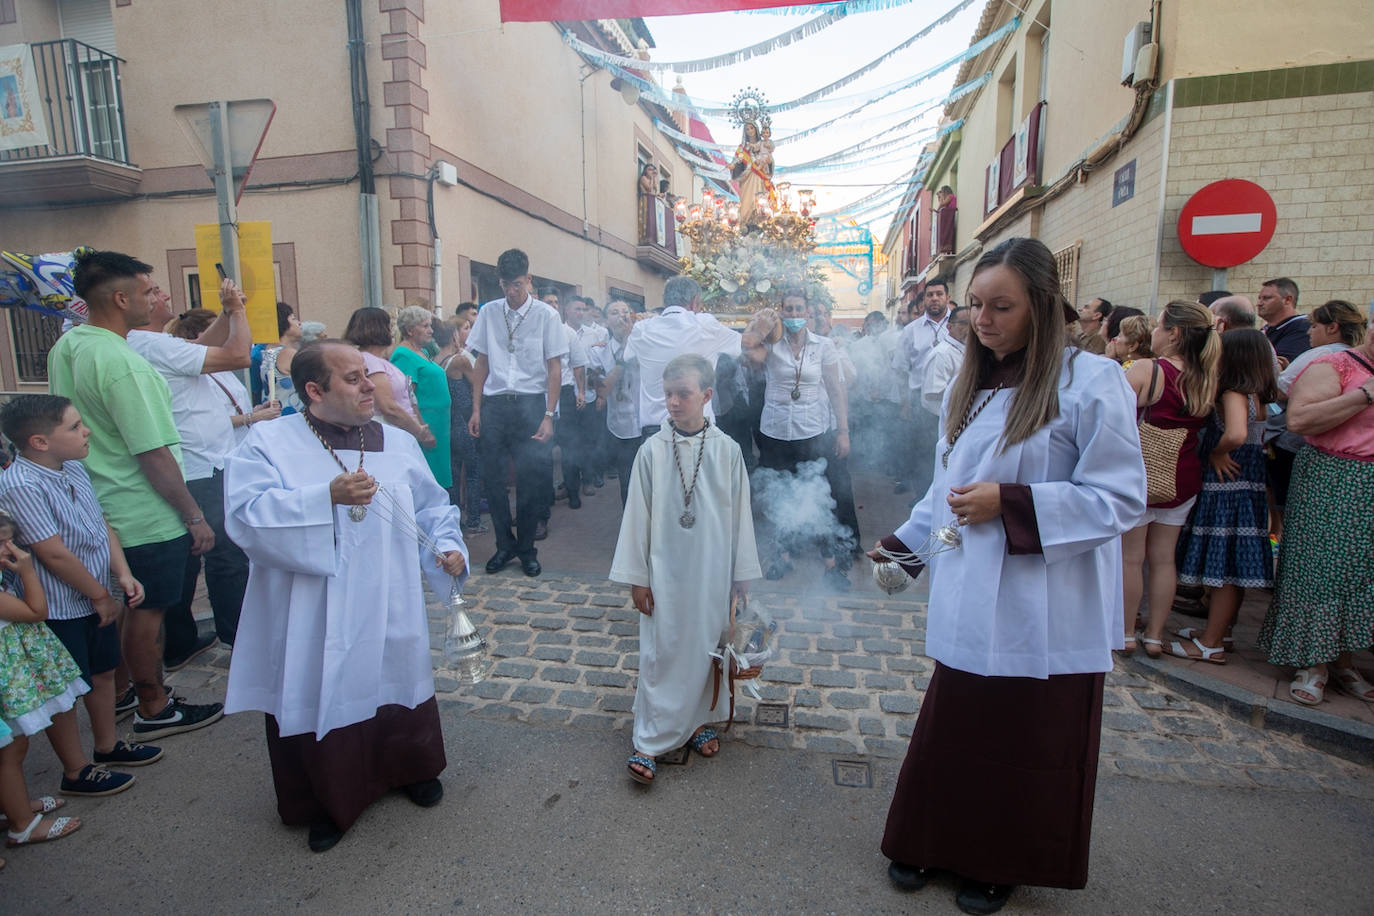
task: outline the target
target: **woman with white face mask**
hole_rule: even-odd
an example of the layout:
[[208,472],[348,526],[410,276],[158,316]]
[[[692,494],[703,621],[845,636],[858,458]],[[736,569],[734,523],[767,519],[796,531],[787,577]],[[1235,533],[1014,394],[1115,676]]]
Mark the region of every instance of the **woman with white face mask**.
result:
[[[808,329],[810,311],[805,293],[795,289],[784,294],[779,317],[770,310],[761,313],[742,339],[742,357],[764,371],[765,389],[759,436],[760,467],[783,486],[789,483],[779,475],[792,475],[804,488],[819,478],[818,493],[830,496],[822,460],[846,457],[849,451],[848,403],[838,351],[830,338],[817,336]],[[776,554],[766,565],[765,576],[776,581],[792,570],[792,553],[814,539],[820,541],[826,584],[837,590],[849,590],[848,572],[855,545],[835,519],[833,509],[802,513],[790,511],[806,500],[806,490],[797,491],[786,507],[766,498],[771,488],[761,482],[756,500],[762,495],[763,513],[775,528]],[[780,319],[782,335],[771,345],[766,342]],[[835,418],[834,447],[828,451],[832,410]]]

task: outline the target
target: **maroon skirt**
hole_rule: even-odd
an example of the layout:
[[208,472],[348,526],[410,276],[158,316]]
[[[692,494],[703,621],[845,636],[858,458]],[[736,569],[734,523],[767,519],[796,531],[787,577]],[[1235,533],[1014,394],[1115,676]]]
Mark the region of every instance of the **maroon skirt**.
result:
[[281,821],[289,826],[305,826],[330,820],[342,831],[347,831],[366,807],[392,789],[438,777],[447,764],[436,700],[433,696],[412,710],[400,705],[384,705],[368,720],[332,730],[318,741],[313,733],[281,737],[275,717],[266,715],[267,744]]
[[909,866],[941,869],[984,883],[1079,888],[1086,885],[1100,732],[1104,674],[1057,675],[1045,679],[978,676],[937,664],[923,702],[889,812],[881,849],[889,859]]

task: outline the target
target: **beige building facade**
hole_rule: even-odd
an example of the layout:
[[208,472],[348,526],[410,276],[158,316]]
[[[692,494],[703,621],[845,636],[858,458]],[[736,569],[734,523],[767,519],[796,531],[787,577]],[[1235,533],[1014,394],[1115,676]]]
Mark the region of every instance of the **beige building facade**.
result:
[[[1241,5],[1200,0],[1161,0],[1153,5],[1103,4],[1076,0],[1043,0],[1027,4],[1013,33],[962,66],[957,82],[991,73],[988,84],[946,108],[946,121],[963,123],[943,140],[923,181],[926,189],[950,184],[959,197],[956,253],[894,272],[888,294],[908,296],[937,274],[952,278],[955,298],[962,298],[973,265],[982,252],[1017,234],[1039,237],[1057,254],[1068,300],[1079,306],[1097,296],[1152,312],[1171,299],[1194,299],[1221,278],[1188,256],[1178,239],[1178,216],[1189,197],[1213,181],[1236,178],[1258,183],[1273,199],[1278,218],[1274,237],[1258,256],[1225,272],[1225,288],[1254,297],[1264,279],[1287,275],[1298,282],[1303,312],[1335,297],[1366,304],[1374,294],[1374,161],[1368,150],[1374,123],[1374,32],[1350,27],[1358,7],[1347,0],[1314,0],[1296,11],[1290,3],[1262,2]],[[1011,3],[989,2],[972,41],[977,41],[1019,15]],[[888,233],[889,257],[901,257],[902,230]],[[1133,33],[1144,55],[1124,53]]]
[[[82,244],[130,252],[153,264],[179,310],[202,301],[194,248],[194,226],[217,221],[214,188],[172,108],[219,99],[270,98],[277,108],[238,208],[238,219],[271,221],[278,298],[340,335],[352,310],[373,301],[388,308],[421,302],[447,314],[461,301],[499,297],[493,267],[500,252],[515,246],[529,253],[537,287],[592,296],[600,306],[614,295],[653,307],[677,265],[671,211],[666,238],[645,238],[637,181],[643,164],[653,162],[674,194],[696,198],[702,183],[654,121],[686,129],[673,113],[622,87],[563,42],[563,29],[611,53],[630,55],[653,39],[639,20],[500,24],[496,3],[444,3],[420,0],[301,0],[288,4],[257,0],[215,5],[169,0],[5,0],[0,3],[0,46],[29,45],[46,102],[51,139],[47,147],[0,151],[0,248],[33,253],[66,250]],[[44,353],[54,330],[31,313],[13,313],[0,323],[0,390],[41,388]],[[368,183],[375,194],[374,216],[363,203]]]

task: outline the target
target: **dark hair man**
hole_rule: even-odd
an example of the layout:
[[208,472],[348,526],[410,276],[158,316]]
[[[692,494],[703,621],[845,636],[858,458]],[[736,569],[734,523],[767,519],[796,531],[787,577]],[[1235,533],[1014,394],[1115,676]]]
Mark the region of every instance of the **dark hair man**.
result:
[[[168,384],[147,360],[133,351],[126,339],[131,330],[147,326],[157,304],[158,288],[151,278],[152,266],[120,252],[96,251],[78,261],[74,277],[75,293],[87,302],[90,320],[62,335],[47,356],[51,392],[69,398],[91,430],[89,454],[85,463],[107,521],[120,539],[132,574],[144,587],[145,601],[127,611],[123,631],[123,651],[138,702],[132,733],[139,739],[152,739],[208,726],[222,716],[222,704],[191,705],[169,695],[164,687],[159,642],[165,610],[180,598],[189,555],[206,553],[214,546],[214,534],[184,480],[179,433],[174,420]],[[242,296],[232,280],[221,283],[221,298]]]
[[[485,567],[491,575],[518,559],[526,576],[538,576],[541,571],[534,545],[535,531],[546,505],[547,482],[551,474],[553,421],[560,394],[563,360],[570,351],[557,309],[532,298],[528,255],[517,249],[509,249],[498,258],[497,269],[504,297],[485,304],[479,311],[468,338],[468,347],[478,353],[473,377],[473,407],[468,432],[479,440],[484,486],[498,549]],[[517,513],[512,531],[507,486],[508,462],[515,463]]]
[[[305,411],[259,424],[226,463],[226,529],[251,557],[251,574],[225,698],[230,710],[265,712],[268,753],[281,821],[290,826],[309,826],[309,848],[319,853],[333,846],[369,804],[394,789],[402,789],[413,803],[427,808],[441,801],[444,789],[438,779],[446,763],[429,652],[428,623],[420,578],[423,570],[436,594],[445,595],[467,577],[467,553],[460,532],[460,513],[436,481],[416,440],[407,432],[374,420],[373,390],[361,352],[344,343],[316,341],[301,347],[290,370]],[[428,558],[421,562],[414,529],[407,531],[406,519],[425,535]]]
[[1294,281],[1286,277],[1280,277],[1263,283],[1256,301],[1258,316],[1265,321],[1264,332],[1285,366],[1311,346],[1308,338],[1309,320],[1297,312],[1299,289]]

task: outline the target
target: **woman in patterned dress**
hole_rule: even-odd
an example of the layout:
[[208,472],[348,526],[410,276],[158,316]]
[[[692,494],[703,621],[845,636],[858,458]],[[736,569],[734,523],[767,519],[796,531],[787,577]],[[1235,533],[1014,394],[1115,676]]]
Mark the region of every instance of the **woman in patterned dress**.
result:
[[1354,654],[1374,644],[1374,523],[1374,342],[1367,338],[1358,346],[1318,357],[1296,378],[1289,397],[1288,429],[1305,437],[1307,445],[1297,454],[1280,552],[1275,593],[1258,639],[1271,664],[1294,666],[1298,669],[1288,691],[1294,701],[1307,705],[1320,704],[1330,677],[1338,689],[1365,700],[1374,700],[1374,688],[1354,665]]
[[1247,588],[1267,588],[1273,585],[1273,560],[1268,538],[1266,487],[1267,472],[1263,441],[1267,405],[1278,399],[1271,347],[1261,331],[1241,328],[1222,333],[1222,354],[1216,408],[1200,437],[1200,448],[1204,458],[1202,488],[1177,547],[1178,583],[1212,587],[1206,629],[1187,627],[1177,632],[1183,641],[1171,641],[1168,652],[1177,657],[1223,664],[1230,645],[1229,633]]

